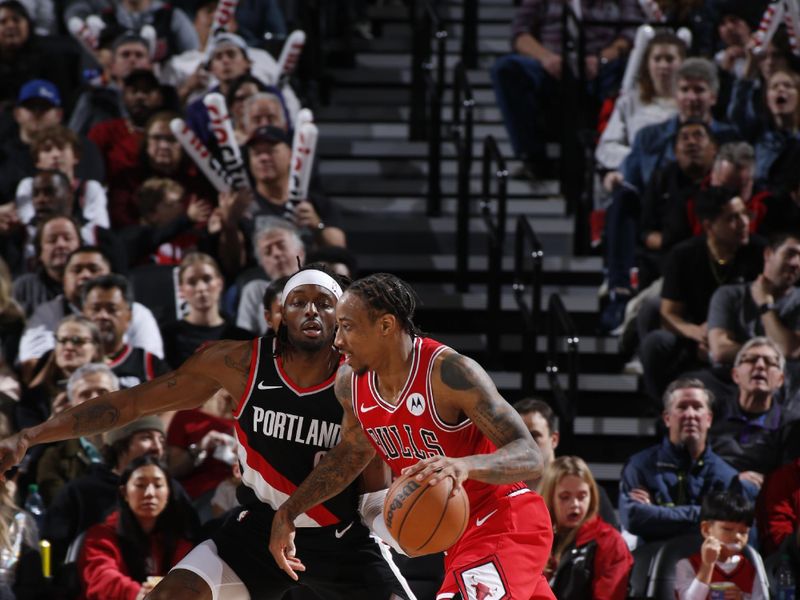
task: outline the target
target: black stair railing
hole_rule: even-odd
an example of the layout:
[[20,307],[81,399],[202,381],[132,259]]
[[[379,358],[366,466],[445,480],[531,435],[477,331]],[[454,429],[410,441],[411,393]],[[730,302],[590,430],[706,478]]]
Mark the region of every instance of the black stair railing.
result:
[[[487,342],[488,364],[493,367],[499,365],[500,353],[499,353],[501,309],[502,266],[507,208],[507,186],[508,172],[505,161],[493,136],[489,135],[483,141],[481,195],[481,214],[488,230],[488,272],[487,309],[488,313],[486,321],[487,329]],[[497,189],[496,196],[492,196],[492,181],[496,181]],[[491,212],[494,198],[497,202],[496,215]]]
[[[541,327],[542,267],[544,252],[538,237],[528,218],[521,214],[517,219],[515,233],[513,291],[523,322],[521,368],[521,390],[525,396],[533,396],[536,387],[537,359],[536,346]],[[525,297],[529,293],[529,300]]]
[[473,91],[463,64],[459,61],[454,70],[452,112],[452,120],[450,134],[456,150],[457,166],[456,225],[456,289],[462,293],[468,291],[469,285],[468,277],[469,245],[470,187],[473,158],[474,102]]
[[[555,408],[560,420],[559,427],[563,452],[569,453],[574,446],[574,420],[576,415],[578,398],[579,340],[575,326],[562,301],[558,294],[551,294],[548,303],[547,326],[547,355],[546,372],[553,395]],[[560,380],[559,356],[562,338],[566,346],[566,375],[567,383],[565,390]]]
[[437,216],[441,214],[441,157],[442,135],[442,98],[445,82],[445,56],[447,33],[432,1],[424,3],[417,16],[417,3],[412,1],[409,5],[413,35],[411,101],[410,112],[409,135],[411,140],[428,140],[428,183],[427,212],[429,216]]
[[473,69],[477,68],[478,58],[478,22],[479,18],[478,9],[479,4],[477,0],[464,0],[462,10],[462,19],[461,62],[468,68]]

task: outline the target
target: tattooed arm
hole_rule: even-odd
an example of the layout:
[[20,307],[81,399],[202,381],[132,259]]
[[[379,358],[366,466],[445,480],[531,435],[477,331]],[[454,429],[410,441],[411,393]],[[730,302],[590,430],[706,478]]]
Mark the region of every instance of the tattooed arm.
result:
[[426,459],[414,466],[404,470],[404,473],[416,473],[420,480],[437,471],[430,484],[449,476],[454,478],[457,488],[465,479],[473,479],[487,483],[502,484],[540,478],[543,470],[542,455],[520,416],[500,395],[487,373],[475,361],[455,352],[447,352],[437,359],[432,379],[433,393],[438,413],[447,421],[458,422],[465,414],[497,448],[495,453],[457,458],[437,457]]
[[344,411],[339,444],[329,451],[295,491],[277,511],[273,520],[269,545],[270,551],[278,564],[294,580],[298,579],[296,572],[304,570],[304,566],[295,555],[294,538],[294,520],[302,513],[343,491],[364,469],[375,455],[375,451],[363,431],[352,409],[351,370],[348,366],[342,366],[337,374],[335,386],[335,393]]
[[[142,416],[197,407],[201,405],[223,385],[234,394],[244,390],[247,370],[242,371],[242,364],[249,363],[250,349],[249,342],[221,342],[198,352],[177,370],[135,387],[97,397],[63,412],[40,424],[22,431],[0,442],[0,477],[11,467],[21,461],[30,446],[101,433],[124,425]],[[237,380],[242,380],[238,388]]]

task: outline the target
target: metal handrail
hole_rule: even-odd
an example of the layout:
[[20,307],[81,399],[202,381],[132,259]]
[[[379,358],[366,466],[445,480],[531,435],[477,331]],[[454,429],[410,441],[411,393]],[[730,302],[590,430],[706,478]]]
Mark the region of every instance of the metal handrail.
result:
[[463,0],[462,19],[462,30],[461,61],[469,68],[473,69],[477,68],[478,58],[478,27],[479,17],[477,0]]
[[[528,217],[521,215],[517,218],[515,233],[513,293],[523,321],[521,368],[521,386],[523,395],[529,396],[534,393],[536,385],[536,344],[541,322],[542,275],[544,252],[538,237]],[[530,290],[530,301],[526,302],[526,293]]]
[[[547,328],[547,354],[546,371],[548,379],[554,398],[554,404],[560,420],[559,426],[561,438],[561,443],[565,445],[565,451],[569,449],[574,440],[574,420],[577,412],[579,355],[578,351],[579,339],[576,328],[559,295],[555,293],[550,295],[548,303]],[[559,339],[565,338],[567,353],[567,387],[565,391],[558,377],[560,371],[558,363]]]
[[[507,209],[507,180],[509,175],[505,161],[494,137],[488,134],[484,139],[482,158],[481,214],[488,230],[489,250],[488,254],[487,327],[487,350],[490,363],[497,364],[499,357],[502,272],[502,260],[505,237],[505,229]],[[497,181],[497,210],[496,219],[492,218],[491,206],[493,198],[491,194],[492,179]],[[494,173],[491,171],[494,164]]]
[[473,158],[474,120],[474,110],[475,102],[473,92],[463,63],[459,62],[454,69],[451,137],[455,146],[457,158],[456,240],[456,289],[462,293],[468,291],[469,220],[470,200],[470,183]]

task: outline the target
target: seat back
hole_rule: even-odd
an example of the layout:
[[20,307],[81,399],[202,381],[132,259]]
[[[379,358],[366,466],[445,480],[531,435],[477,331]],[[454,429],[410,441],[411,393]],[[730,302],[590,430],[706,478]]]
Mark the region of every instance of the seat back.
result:
[[657,600],[674,600],[675,568],[677,561],[688,557],[699,550],[703,540],[699,533],[693,533],[680,536],[666,541],[657,552],[653,559],[651,572],[647,588],[647,597]]
[[177,281],[178,267],[171,265],[161,265],[149,264],[134,268],[129,275],[129,279],[133,287],[136,301],[149,308],[160,326],[173,322],[183,317],[183,303],[179,297]]
[[647,587],[651,574],[654,558],[665,542],[659,541],[638,545],[632,553],[634,561],[629,580],[628,599],[643,599],[647,597]]

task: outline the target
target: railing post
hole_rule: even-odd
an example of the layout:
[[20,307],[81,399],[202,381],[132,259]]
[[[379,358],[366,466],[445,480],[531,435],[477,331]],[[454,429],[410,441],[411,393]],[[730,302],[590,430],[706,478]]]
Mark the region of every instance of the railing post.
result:
[[[456,239],[456,289],[460,292],[467,292],[469,288],[468,274],[469,244],[470,179],[472,160],[473,126],[473,116],[474,100],[463,64],[459,62],[456,66],[454,72],[451,134],[456,148],[458,173],[457,174]],[[462,108],[464,113],[463,124],[461,117]]]
[[463,0],[462,20],[461,61],[467,68],[472,69],[477,68],[478,58],[478,4],[477,0]]
[[[514,258],[514,273],[513,286],[514,296],[521,314],[524,326],[522,334],[521,387],[524,395],[531,395],[535,392],[537,368],[537,340],[541,325],[541,308],[542,264],[544,253],[540,242],[527,217],[521,214],[517,219],[515,231]],[[526,305],[525,298],[526,286],[531,288],[531,303]],[[532,265],[529,273],[525,270],[528,258]],[[526,254],[528,246],[531,250]]]
[[428,74],[431,78],[427,82],[430,112],[430,129],[427,134],[428,144],[428,195],[427,214],[432,217],[441,216],[441,186],[442,104],[442,98],[445,81],[445,46],[448,33],[441,27],[439,19],[431,3],[427,3],[426,8],[426,19],[431,25],[430,29],[435,37],[435,62],[430,60]]
[[425,3],[414,0],[409,0],[408,6],[410,26],[412,31],[412,48],[411,71],[412,79],[410,93],[409,140],[421,140],[426,139],[427,131],[427,117],[426,110],[427,106],[426,77],[425,70],[430,60],[430,24]]
[[[507,183],[508,173],[504,159],[493,136],[489,135],[484,139],[482,169],[482,211],[489,233],[488,279],[487,302],[487,338],[488,364],[493,365],[499,364],[499,350],[501,314],[502,258],[504,249],[507,194]],[[493,224],[490,213],[491,193],[491,179],[497,180],[497,221]]]

